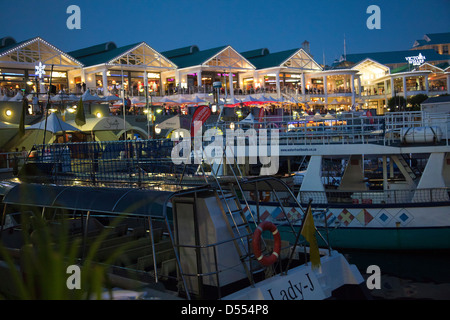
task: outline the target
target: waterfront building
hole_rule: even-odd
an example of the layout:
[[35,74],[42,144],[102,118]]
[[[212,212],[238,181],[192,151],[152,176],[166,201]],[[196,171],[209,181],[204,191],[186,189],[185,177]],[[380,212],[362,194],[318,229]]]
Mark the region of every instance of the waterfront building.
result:
[[[18,42],[13,37],[5,37],[0,39],[0,67],[1,73],[0,78],[1,96],[14,97],[18,92],[27,94],[32,93],[45,93],[50,85],[50,74],[52,77],[52,84],[56,92],[69,88],[69,73],[73,71],[82,72],[83,64],[72,56],[46,41],[40,37],[38,37]],[[43,73],[38,73],[36,67],[40,65],[44,67],[42,69]],[[53,73],[49,72],[53,64]]]
[[204,50],[200,50],[196,45],[161,52],[177,66],[177,69],[163,74],[163,83],[165,83],[165,90],[168,95],[176,93],[185,93],[189,94],[200,93],[209,93],[213,92],[213,82],[222,82],[224,92],[229,92],[230,97],[234,97],[235,90],[239,89],[242,78],[242,74],[252,72],[257,68],[231,46],[227,45]]
[[429,33],[424,35],[422,39],[415,41],[413,45],[412,50],[416,50],[433,49],[438,53],[442,55],[448,55],[450,46],[450,32],[443,33]]
[[108,42],[70,52],[69,54],[75,57],[82,62],[84,67],[76,72],[71,73],[70,81],[71,85],[71,91],[79,93],[87,89],[94,91],[99,95],[118,95],[122,96],[122,88],[127,96],[145,96],[145,86],[151,95],[162,95],[163,93],[161,78],[162,73],[169,70],[175,70],[177,66],[160,53],[144,42],[119,47],[113,42]]
[[421,94],[425,94],[429,96],[450,93],[450,74],[448,71],[448,66],[450,62],[450,55],[442,55],[431,49],[414,51],[410,50],[354,54],[348,54],[340,58],[332,67],[337,68],[344,66],[359,70],[362,81],[361,86],[361,102],[365,108],[369,108],[376,109],[378,113],[383,113],[389,98],[401,96],[406,99],[411,96]]

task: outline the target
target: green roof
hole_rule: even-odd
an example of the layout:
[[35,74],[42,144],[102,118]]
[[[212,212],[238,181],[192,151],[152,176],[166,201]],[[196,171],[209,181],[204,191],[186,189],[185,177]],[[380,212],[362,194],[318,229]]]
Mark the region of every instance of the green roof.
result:
[[[103,50],[99,50],[101,46],[105,46],[107,44],[102,44],[70,52],[68,54],[72,56],[81,62],[86,66],[90,66],[107,63],[113,59],[122,55],[128,51],[142,43],[137,43],[125,46],[120,47],[118,48],[111,45],[108,51]],[[91,53],[89,56],[89,52]]]
[[97,54],[103,53],[117,48],[116,44],[113,42],[106,42],[108,43],[104,43],[85,48],[77,50],[70,52],[72,56],[80,58],[92,55]]
[[293,49],[267,54],[263,56],[259,56],[252,58],[247,59],[257,68],[255,69],[261,69],[273,67],[278,67],[290,57],[297,52],[301,48],[296,48],[298,49]]
[[390,69],[390,74],[401,73],[401,72],[405,72],[409,71],[413,69],[409,64],[405,64],[401,66],[393,69],[391,71]]
[[405,50],[401,51],[379,52],[370,53],[348,54],[346,56],[346,61],[357,63],[366,59],[369,58],[378,62],[382,64],[391,64],[406,63],[405,57],[414,56],[418,55],[420,52],[426,58],[425,62],[434,61],[443,61],[447,60],[450,61],[450,55],[442,55],[438,54],[435,50],[431,49],[427,49],[423,50]]
[[0,48],[1,48],[15,44],[16,44],[16,40],[13,38],[8,36],[6,37],[0,38]]
[[196,51],[182,55],[170,58],[168,54],[172,54],[178,50],[180,51],[187,49],[185,48],[176,49],[160,53],[172,61],[176,65],[180,68],[184,68],[194,66],[200,65],[216,55],[221,51],[229,46],[222,46],[214,48],[200,51]]
[[264,56],[265,56],[271,53],[269,51],[267,48],[259,48],[261,49],[256,49],[240,53],[244,58],[249,59]]
[[198,46],[194,45],[193,45],[185,47],[171,50],[163,52],[163,54],[164,56],[170,59],[173,58],[187,55],[192,54],[199,51],[199,50]]
[[424,44],[428,45],[441,44],[446,44],[450,43],[450,32],[445,32],[447,33],[432,33],[424,35],[430,39],[430,41],[427,41],[425,40],[426,43]]

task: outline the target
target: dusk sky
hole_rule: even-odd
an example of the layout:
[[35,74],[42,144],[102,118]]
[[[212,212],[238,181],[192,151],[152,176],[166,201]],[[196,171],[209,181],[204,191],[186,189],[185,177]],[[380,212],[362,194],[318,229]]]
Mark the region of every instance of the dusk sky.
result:
[[[322,63],[324,54],[328,65],[343,53],[345,34],[347,53],[358,53],[410,49],[415,39],[421,39],[425,33],[450,32],[450,0],[430,0],[426,1],[396,0],[305,1],[299,0],[154,0],[115,1],[99,0],[28,0],[2,1],[0,13],[0,37],[10,36],[20,41],[39,36],[66,52],[109,41],[113,41],[119,46],[145,41],[158,52],[195,44],[202,50],[229,44],[240,52],[265,47],[274,52],[301,47],[302,41],[309,40],[312,53],[317,62]],[[65,24],[70,15],[65,12],[70,5],[78,5],[81,10],[81,30],[69,30]],[[369,5],[378,5],[381,11],[381,29],[369,30],[365,24],[370,15],[365,12]]]

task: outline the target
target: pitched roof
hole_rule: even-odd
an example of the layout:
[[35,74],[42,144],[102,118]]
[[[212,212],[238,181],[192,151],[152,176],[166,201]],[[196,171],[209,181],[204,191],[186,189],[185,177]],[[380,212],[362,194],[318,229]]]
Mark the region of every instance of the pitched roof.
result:
[[83,63],[75,57],[65,52],[51,44],[46,41],[40,37],[36,37],[25,40],[24,41],[16,42],[16,40],[10,37],[6,37],[1,39],[0,40],[0,56],[4,54],[8,54],[8,52],[14,50],[18,49],[23,46],[39,41],[50,47],[77,64],[80,65]]
[[450,55],[442,55],[438,54],[435,50],[431,49],[426,49],[424,50],[406,50],[400,51],[378,52],[369,53],[349,54],[346,55],[346,61],[357,63],[367,58],[377,61],[382,64],[389,64],[406,63],[405,57],[413,56],[418,55],[417,51],[423,54],[422,55],[426,57],[426,61],[441,61],[450,60]]
[[105,50],[100,50],[106,46],[106,43],[70,52],[68,53],[73,56],[80,61],[86,66],[90,66],[107,63],[113,59],[125,53],[135,47],[141,43],[130,44],[132,45],[123,46],[118,48],[111,45]]
[[290,57],[297,52],[301,48],[295,48],[297,49],[292,49],[278,52],[274,53],[270,53],[262,56],[257,56],[253,58],[248,59],[257,69],[261,69],[273,67],[278,67]]
[[265,56],[271,53],[270,52],[269,49],[265,48],[259,48],[261,49],[256,49],[240,53],[244,58],[249,59],[264,56]]
[[163,52],[161,54],[165,56],[169,59],[176,65],[180,68],[183,68],[200,65],[208,60],[213,57],[221,51],[229,46],[223,46],[200,51],[193,50],[195,51],[187,53],[182,55],[175,56],[171,58],[168,54],[173,55],[174,53],[182,51],[187,47]]
[[197,45],[192,45],[186,47],[175,49],[170,50],[163,53],[164,56],[170,59],[173,58],[183,56],[194,53],[200,51]]
[[8,36],[6,37],[0,38],[0,48],[15,44],[16,44],[16,40],[13,38]]
[[104,43],[85,48],[76,50],[70,53],[72,56],[80,58],[95,54],[98,54],[109,51],[118,47],[117,46],[114,42],[107,42],[105,43]]
[[[426,44],[428,45],[439,44],[445,44],[450,43],[450,32],[446,32],[444,33],[431,33],[425,34],[424,39],[426,40]],[[429,42],[428,40],[429,38]]]
[[441,103],[450,102],[450,96],[448,95],[444,95],[442,96],[430,97],[421,103],[422,105],[424,104]]

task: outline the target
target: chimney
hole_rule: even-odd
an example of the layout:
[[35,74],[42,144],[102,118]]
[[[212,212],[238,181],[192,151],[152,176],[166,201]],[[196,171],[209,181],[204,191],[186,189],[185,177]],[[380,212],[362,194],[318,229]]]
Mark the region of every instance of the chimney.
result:
[[309,54],[310,54],[310,45],[308,41],[306,40],[302,43],[302,47],[305,52]]

